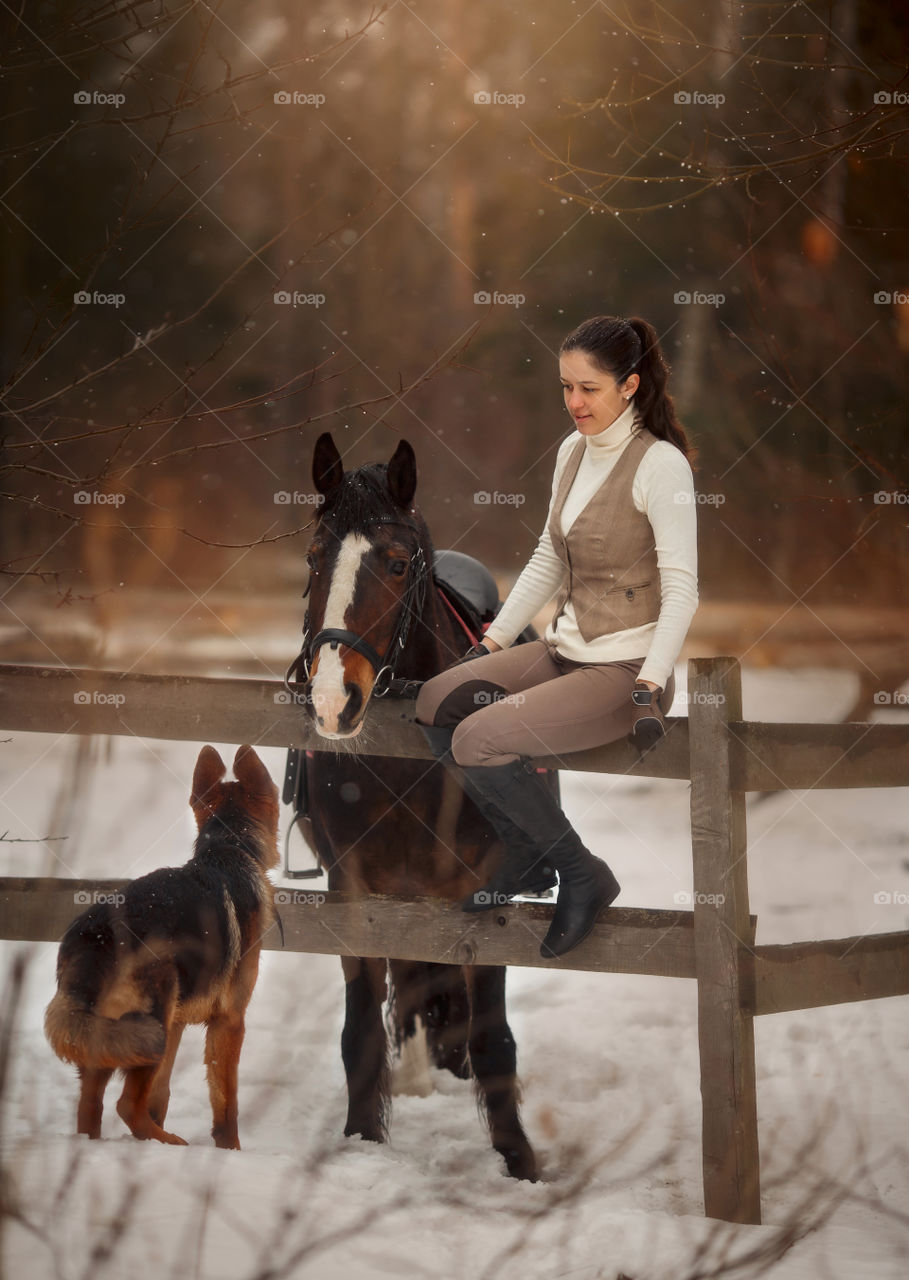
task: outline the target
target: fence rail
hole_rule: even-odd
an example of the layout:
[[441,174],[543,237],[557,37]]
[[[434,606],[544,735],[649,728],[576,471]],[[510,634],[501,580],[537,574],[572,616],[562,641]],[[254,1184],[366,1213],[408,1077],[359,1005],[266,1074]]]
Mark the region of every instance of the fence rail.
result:
[[[267,948],[470,964],[497,964],[690,978],[697,981],[705,1213],[735,1222],[760,1222],[760,1186],[753,1027],[754,1016],[909,993],[909,932],[768,946],[755,943],[756,919],[749,914],[745,793],[750,790],[909,786],[909,726],[769,724],[742,721],[740,666],[732,657],[689,660],[689,718],[669,718],[667,738],[641,761],[625,741],[567,756],[571,769],[690,780],[694,903],[693,911],[610,908],[584,943],[558,960],[542,961],[537,947],[552,917],[549,905],[519,904],[467,919],[455,904],[436,899],[380,897],[279,889],[276,893],[285,941],[275,929],[264,941]],[[63,734],[108,734],[195,741],[329,749],[276,681],[168,677],[0,665],[0,729]],[[94,894],[116,892],[126,881],[0,878],[0,938],[54,942]],[[381,744],[381,754],[431,758],[423,736],[413,723],[413,703],[383,699],[369,708],[370,743]],[[540,757],[537,763],[565,768],[566,758]],[[357,749],[333,741],[330,750]]]

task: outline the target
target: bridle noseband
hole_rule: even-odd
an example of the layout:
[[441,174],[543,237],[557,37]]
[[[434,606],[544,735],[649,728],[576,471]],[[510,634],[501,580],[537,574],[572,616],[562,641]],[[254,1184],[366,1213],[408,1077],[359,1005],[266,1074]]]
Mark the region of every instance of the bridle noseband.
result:
[[[406,646],[414,619],[422,616],[430,571],[419,540],[408,561],[408,576],[398,618],[384,656],[380,656],[374,647],[359,634],[340,628],[326,628],[311,636],[309,609],[305,613],[302,649],[285,673],[284,686],[292,696],[297,697],[290,680],[303,677],[301,683],[308,684],[311,679],[311,666],[319,649],[327,643],[335,651],[340,643],[364,656],[376,672],[371,696],[380,697],[390,692],[412,694],[419,683],[395,677],[394,669]],[[370,521],[371,524],[402,524],[419,534],[419,528],[414,521],[399,516],[383,516]],[[310,591],[308,584],[304,597]]]

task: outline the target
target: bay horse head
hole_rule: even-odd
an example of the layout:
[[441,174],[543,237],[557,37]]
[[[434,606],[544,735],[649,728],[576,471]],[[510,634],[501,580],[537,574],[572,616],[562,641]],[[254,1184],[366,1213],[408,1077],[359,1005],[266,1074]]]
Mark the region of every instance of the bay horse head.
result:
[[308,704],[319,735],[333,739],[354,737],[361,731],[369,697],[386,693],[412,633],[421,616],[432,565],[432,552],[426,525],[413,502],[417,479],[414,450],[402,439],[387,464],[372,464],[347,472],[330,433],[323,433],[316,443],[313,459],[313,486],[323,498],[307,560],[310,573],[303,656],[309,687]]

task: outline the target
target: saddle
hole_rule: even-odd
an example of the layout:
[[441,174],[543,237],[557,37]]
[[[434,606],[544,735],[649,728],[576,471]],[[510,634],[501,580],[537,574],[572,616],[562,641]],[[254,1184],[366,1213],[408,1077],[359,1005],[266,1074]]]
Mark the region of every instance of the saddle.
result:
[[500,606],[497,584],[491,573],[480,561],[464,553],[452,550],[435,551],[433,565],[433,575],[436,585],[458,610],[463,621],[469,625],[473,634],[481,638],[483,626],[493,620]]
[[[469,629],[472,645],[481,640],[486,626],[494,620],[501,606],[496,581],[486,566],[473,557],[454,550],[435,551],[433,566],[433,577],[444,598],[452,604],[463,622]],[[528,625],[516,639],[515,644],[522,644],[539,638],[534,626]]]

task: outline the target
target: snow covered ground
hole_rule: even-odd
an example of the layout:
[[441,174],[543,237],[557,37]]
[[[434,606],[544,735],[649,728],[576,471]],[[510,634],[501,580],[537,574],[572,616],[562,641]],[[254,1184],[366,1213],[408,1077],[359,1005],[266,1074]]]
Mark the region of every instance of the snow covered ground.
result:
[[[240,1153],[213,1149],[199,1028],[188,1029],[177,1064],[168,1126],[188,1140],[186,1149],[134,1142],[116,1115],[112,1083],[101,1143],[75,1137],[76,1074],[53,1056],[42,1035],[43,1009],[53,991],[54,945],[0,943],[5,973],[16,954],[27,954],[26,986],[14,1034],[0,1141],[9,1190],[22,1216],[7,1219],[2,1244],[6,1274],[33,1278],[131,1275],[233,1277],[460,1277],[674,1280],[696,1276],[769,1274],[782,1280],[903,1280],[909,1272],[909,1022],[906,998],[764,1017],[756,1025],[764,1227],[729,1227],[702,1218],[695,987],[682,980],[524,970],[509,971],[509,1017],[518,1045],[526,1127],[543,1163],[544,1179],[534,1187],[511,1181],[487,1141],[469,1084],[435,1071],[431,1097],[396,1097],[389,1144],[380,1146],[342,1138],[346,1098],[339,1047],[344,992],[337,958],[266,952],[240,1064]],[[0,844],[0,874],[131,876],[188,858],[193,830],[186,796],[198,746],[122,738],[83,746],[78,787],[70,788],[78,740],[17,734],[0,746],[0,830],[22,839],[66,834],[60,844]],[[789,793],[748,803],[750,898],[761,943],[909,929],[909,838],[905,790]],[[691,887],[687,783],[563,774],[565,806],[591,847],[608,858],[623,885],[620,905],[672,906],[676,892]],[[846,712],[855,686],[843,672],[744,671],[745,717],[766,720],[835,720]],[[784,1255],[768,1266],[735,1260],[776,1250]],[[280,779],[284,753],[265,750],[262,757]]]

